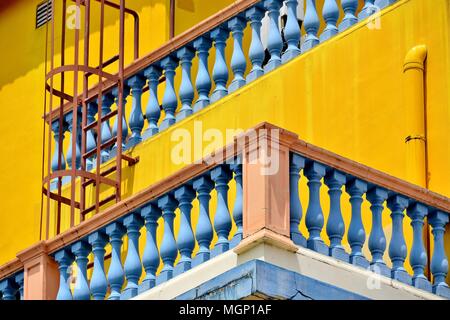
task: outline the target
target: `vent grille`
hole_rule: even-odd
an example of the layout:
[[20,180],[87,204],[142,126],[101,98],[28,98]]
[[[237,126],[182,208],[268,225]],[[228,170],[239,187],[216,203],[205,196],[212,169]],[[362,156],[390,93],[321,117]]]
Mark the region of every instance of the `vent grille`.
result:
[[38,28],[46,24],[47,22],[51,20],[52,16],[52,0],[48,0],[38,5],[36,11],[36,28]]

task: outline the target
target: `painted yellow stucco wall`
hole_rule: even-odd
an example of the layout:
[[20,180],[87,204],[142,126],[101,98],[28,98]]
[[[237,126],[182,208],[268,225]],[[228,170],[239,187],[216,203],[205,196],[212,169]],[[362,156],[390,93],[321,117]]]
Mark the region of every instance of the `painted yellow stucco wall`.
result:
[[[0,135],[4,142],[0,152],[2,159],[0,170],[0,265],[14,258],[17,252],[40,240],[40,226],[43,137],[44,87],[46,52],[46,33],[51,34],[51,24],[35,29],[35,14],[37,6],[42,0],[22,0],[20,1],[5,1],[0,4],[0,36],[2,40],[0,54],[0,103],[3,107],[4,115],[0,120]],[[140,56],[150,52],[164,43],[169,37],[169,0],[135,0],[127,2],[127,6],[139,13],[140,19]],[[214,1],[214,6],[199,5],[202,0],[182,0],[177,3],[175,24],[177,33],[211,15],[233,1],[227,0]],[[106,59],[118,53],[117,37],[112,37],[118,33],[117,11],[113,9],[105,9],[105,37],[104,58]],[[94,4],[91,14],[93,18],[91,24],[92,31],[90,55],[91,65],[96,66],[98,62],[99,9]],[[126,65],[133,60],[133,20],[127,16],[126,25]],[[61,22],[61,14],[57,14],[55,22],[55,66],[59,65],[60,60]],[[66,55],[69,61],[73,60],[74,31],[66,28]],[[65,88],[70,93],[74,85],[67,76]],[[55,12],[61,12],[61,1],[55,1]],[[113,64],[106,71],[117,71],[117,64]],[[48,45],[47,59],[50,55],[50,45]],[[80,41],[80,51],[85,43]],[[59,78],[55,76],[55,83],[59,83]],[[84,23],[81,23],[82,36]],[[54,107],[58,103],[55,98]],[[67,18],[71,16],[69,11]]]
[[[426,103],[427,109],[430,189],[450,197],[450,101],[449,84],[450,78],[449,25],[450,11],[447,0],[403,0],[382,12],[379,29],[371,29],[362,23],[285,65],[158,135],[138,145],[131,153],[140,156],[140,162],[134,167],[125,169],[124,190],[126,196],[133,194],[175,172],[184,166],[171,162],[170,153],[161,150],[171,150],[176,144],[172,135],[179,129],[187,129],[192,134],[201,121],[204,130],[248,129],[264,120],[299,134],[301,139],[397,177],[416,183],[423,172],[407,172],[408,156],[405,138],[410,134],[406,115],[415,118],[405,101],[410,93],[404,83],[403,64],[406,53],[416,45],[425,44],[429,50],[426,65]],[[29,245],[39,237],[40,165],[42,123],[39,119],[42,113],[42,103],[33,104],[33,115],[29,115],[30,130],[27,135],[11,125],[11,130],[5,130],[9,123],[3,118],[1,128],[10,139],[7,147],[15,150],[21,157],[11,157],[8,167],[3,168],[1,189],[6,195],[2,201],[0,215],[1,223],[10,226],[0,238],[0,264],[12,258],[17,251]],[[203,8],[195,1],[181,1],[177,17],[180,21],[176,28],[176,34],[213,12],[203,12],[198,16],[191,11]],[[21,90],[9,81],[0,90],[0,101],[15,101],[15,105],[22,105],[24,97],[18,94]],[[43,66],[36,57],[36,75],[22,78],[23,84],[28,87],[39,78],[43,79]],[[371,217],[367,202],[363,206],[363,217],[366,231],[370,233]],[[307,195],[306,179],[302,178],[300,187],[302,203],[306,212]],[[350,219],[348,197],[344,192],[343,211],[347,227]],[[328,206],[326,188],[322,188],[323,210],[327,218]],[[8,186],[17,184],[22,179],[27,189],[20,193]],[[384,227],[389,242],[391,226],[385,209]],[[411,233],[405,218],[405,234],[410,246]],[[43,98],[41,89],[37,88],[36,99]],[[34,140],[25,147],[23,142],[31,136]],[[11,169],[13,165],[25,169],[21,172]],[[221,147],[227,141],[218,141],[214,147]],[[232,209],[234,189],[230,193],[230,205]],[[31,214],[30,203],[34,203],[36,210]],[[23,201],[23,193],[32,201]],[[304,234],[308,234],[303,223],[301,227]],[[194,224],[197,210],[194,203]],[[211,54],[210,67],[215,58]],[[131,98],[126,108],[131,109]],[[148,100],[144,94],[143,105]],[[39,153],[39,157],[28,157]]]

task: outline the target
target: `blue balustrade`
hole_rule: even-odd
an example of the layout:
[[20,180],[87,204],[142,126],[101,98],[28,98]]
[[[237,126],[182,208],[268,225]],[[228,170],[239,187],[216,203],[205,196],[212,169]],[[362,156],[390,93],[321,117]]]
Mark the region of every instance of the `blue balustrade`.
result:
[[342,245],[342,241],[345,231],[345,226],[341,210],[341,202],[342,188],[346,181],[346,175],[336,170],[329,170],[326,175],[324,182],[329,188],[328,192],[330,199],[330,209],[326,229],[328,237],[330,241],[329,255],[346,262],[349,262],[349,256],[345,251]]
[[76,280],[73,295],[74,300],[90,300],[90,292],[88,280],[87,276],[87,272],[88,256],[91,250],[90,246],[87,242],[83,241],[79,241],[72,245],[71,250],[75,257],[76,267]]
[[404,212],[408,205],[408,198],[398,195],[393,195],[388,199],[387,206],[391,210],[392,228],[392,235],[389,247],[389,254],[392,264],[392,269],[391,274],[392,278],[408,284],[412,284],[412,280],[403,266],[407,256],[407,248],[403,231],[403,226]]
[[[126,142],[128,135],[128,127],[126,119],[126,106],[127,98],[130,93],[130,86],[124,85],[122,96],[122,130],[121,134],[122,140],[122,150],[126,150]],[[112,90],[112,94],[114,97],[114,101],[118,109],[120,105],[119,96],[119,91],[117,87]],[[118,132],[118,113],[116,117],[116,120],[113,125],[112,134],[113,137],[117,136]],[[111,151],[111,155],[109,156],[114,156],[116,152],[118,146],[116,141]]]
[[378,8],[374,5],[374,1],[376,0],[365,0],[364,6],[361,10],[358,16],[358,18],[360,21],[370,16],[378,11]]
[[94,300],[104,300],[107,292],[108,284],[104,268],[105,251],[105,247],[109,240],[107,235],[103,231],[99,231],[89,235],[88,240],[89,244],[91,245],[94,258],[93,270],[90,283],[90,291],[92,296]]
[[230,93],[235,91],[246,84],[246,79],[245,81],[244,75],[246,68],[246,58],[242,46],[243,35],[247,22],[245,18],[241,15],[231,19],[228,23],[228,27],[232,33],[233,39],[233,52],[231,60],[231,67],[233,71],[234,77],[228,89]]
[[143,226],[144,222],[138,213],[134,213],[124,218],[123,223],[127,230],[128,246],[127,254],[126,259],[124,265],[124,270],[126,277],[127,283],[126,288],[122,291],[121,299],[129,299],[137,295],[139,286],[138,283],[140,277],[142,273],[142,266],[139,253],[139,246],[140,228]]
[[213,30],[210,34],[214,42],[215,50],[216,54],[215,61],[213,69],[213,79],[215,83],[215,88],[212,93],[210,99],[211,102],[214,102],[222,98],[228,94],[228,91],[226,87],[229,75],[228,70],[227,64],[225,58],[225,52],[226,42],[229,36],[229,31],[226,25],[217,28]]
[[110,284],[111,292],[108,299],[111,300],[119,300],[121,295],[121,291],[124,281],[124,272],[121,259],[121,249],[123,241],[122,238],[126,231],[125,227],[119,222],[115,222],[110,225],[106,227],[106,232],[110,238],[110,241],[112,249],[111,254],[111,260],[107,276],[109,284]]
[[74,260],[73,254],[68,249],[64,249],[57,252],[54,257],[57,262],[60,275],[59,287],[56,299],[59,300],[72,300],[72,294],[70,289],[70,285],[69,281],[70,277],[69,271],[72,264]]
[[165,90],[162,103],[162,107],[164,111],[165,116],[160,126],[160,131],[165,129],[172,125],[176,122],[175,113],[178,103],[174,85],[175,71],[176,67],[178,66],[178,62],[176,58],[171,56],[169,56],[161,60],[161,66],[164,71],[165,77],[166,78],[165,85]]
[[148,124],[147,128],[143,135],[143,139],[153,136],[159,132],[158,124],[161,114],[160,106],[158,98],[158,90],[159,79],[162,73],[161,69],[157,65],[153,65],[144,70],[144,75],[148,80],[149,93],[149,97],[145,113]]
[[243,199],[242,176],[242,165],[238,159],[237,163],[231,165],[230,168],[234,174],[234,178],[236,187],[236,196],[233,209],[232,216],[237,228],[236,232],[232,239],[230,243],[230,248],[234,248],[238,244],[239,244],[243,237]]
[[313,161],[307,163],[303,174],[308,178],[309,196],[309,201],[307,210],[305,220],[309,233],[309,237],[307,241],[307,246],[308,248],[323,254],[328,255],[329,249],[324,243],[320,236],[324,223],[324,218],[320,201],[320,189],[322,184],[321,179],[325,176],[326,170],[325,166]]
[[130,115],[129,122],[129,126],[131,131],[131,135],[127,143],[127,148],[131,148],[142,141],[141,133],[144,125],[144,119],[142,111],[142,97],[143,87],[146,83],[146,79],[140,75],[135,75],[126,82],[131,89],[132,99],[132,109]]
[[302,52],[306,52],[314,47],[319,44],[318,31],[320,26],[320,22],[318,14],[316,8],[316,0],[306,0],[306,9],[304,21],[304,27],[306,34],[303,43],[301,47]]
[[156,273],[158,268],[160,264],[160,258],[157,244],[157,240],[156,235],[158,224],[158,220],[161,216],[161,211],[158,207],[156,203],[150,203],[142,208],[141,213],[142,218],[145,220],[146,234],[146,243],[142,259],[143,266],[146,273],[146,275],[141,284],[139,290],[141,292],[150,289],[154,287],[156,283]]
[[281,52],[283,48],[283,42],[280,31],[279,24],[280,9],[282,5],[282,0],[264,0],[264,6],[268,13],[269,21],[269,25],[267,45],[268,50],[270,54],[270,58],[264,69],[265,72],[269,72],[277,67],[281,64]]
[[60,122],[55,120],[52,124],[52,128],[54,140],[54,150],[52,158],[51,166],[53,172],[59,170],[65,170],[66,166],[66,161],[64,155],[64,151],[60,148],[60,144],[62,145],[63,144],[64,136],[65,131],[67,131],[67,125],[63,121],[62,135],[60,135]]
[[24,300],[24,271],[20,272],[14,276],[14,280],[18,287],[19,295],[19,300]]
[[297,15],[298,0],[286,0],[287,14],[287,18],[286,25],[284,29],[284,38],[287,43],[287,47],[286,51],[282,54],[282,62],[284,63],[298,56],[301,52],[299,48],[300,41],[301,37],[301,33]]
[[[105,116],[111,112],[111,106],[115,100],[111,94],[106,94],[102,96],[101,101],[97,101],[97,103],[101,109],[101,117]],[[113,137],[111,129],[109,120],[102,122],[101,127],[101,143],[103,144],[109,141]],[[110,148],[103,148],[101,151],[101,161],[104,162],[108,160],[110,155]]]
[[[78,169],[81,167],[81,128],[82,116],[81,109],[77,109],[76,129],[75,148],[75,168]],[[73,137],[74,125],[74,121],[73,110],[65,115],[65,120],[68,125],[69,137],[70,142],[67,151],[66,156],[68,167],[72,169],[73,152],[72,141]]]
[[396,2],[398,0],[375,0],[375,3],[374,3],[376,7],[382,9]]
[[210,103],[209,94],[211,90],[211,78],[209,73],[208,64],[209,51],[212,45],[209,35],[205,35],[200,37],[193,42],[193,45],[197,52],[198,58],[198,71],[195,84],[198,94],[198,98],[194,106],[194,112],[198,111],[206,107]]
[[190,185],[185,185],[175,190],[174,197],[178,201],[181,214],[180,222],[180,226],[177,238],[177,246],[180,254],[180,258],[174,271],[175,276],[176,275],[183,273],[191,268],[192,257],[192,253],[195,246],[195,240],[191,224],[191,218],[192,202],[196,195],[194,190]]
[[[95,122],[95,117],[98,112],[98,105],[96,101],[92,101],[87,104],[87,125],[91,124]],[[86,151],[89,152],[95,149],[97,145],[95,130],[91,129],[86,132]],[[92,170],[95,166],[96,160],[96,156],[91,156],[93,157],[89,157],[86,161],[86,167],[88,171]]]
[[351,263],[364,268],[369,268],[369,263],[362,253],[362,248],[365,242],[366,236],[361,214],[361,206],[363,201],[362,197],[367,190],[367,183],[358,179],[353,179],[346,183],[346,192],[350,195],[351,211],[351,220],[348,232],[348,241],[351,247],[350,262]]
[[430,291],[432,290],[432,286],[424,274],[424,272],[427,262],[427,254],[425,250],[423,238],[423,233],[424,219],[428,213],[428,208],[420,203],[416,203],[408,207],[407,212],[408,215],[411,219],[411,225],[413,229],[413,240],[412,247],[410,253],[410,263],[412,267],[414,272],[413,279],[413,285],[418,288],[423,290]]
[[1,300],[17,300],[17,294],[19,290],[19,285],[12,276],[11,278],[7,278],[0,281],[0,286]]
[[211,222],[209,211],[209,205],[211,197],[210,194],[214,187],[214,184],[208,175],[205,175],[194,180],[193,184],[193,188],[196,190],[199,203],[199,216],[196,228],[196,237],[199,247],[199,249],[193,261],[194,266],[206,261],[210,259],[210,246],[213,236],[213,228]]
[[337,22],[339,18],[339,8],[337,4],[336,0],[325,0],[323,8],[323,17],[326,24],[325,28],[320,36],[320,41],[323,42],[329,39],[338,34]]
[[291,238],[295,244],[305,247],[307,246],[306,240],[304,236],[300,233],[299,228],[303,213],[302,207],[299,196],[299,189],[300,171],[304,168],[305,164],[305,158],[297,154],[291,154],[290,157],[290,210],[290,232]]
[[383,229],[382,212],[383,214],[383,205],[388,197],[388,191],[382,188],[374,187],[367,194],[367,199],[371,204],[372,217],[371,232],[369,238],[369,247],[372,257],[371,268],[378,273],[389,277],[391,273],[383,260],[383,256],[386,249],[386,238]]
[[358,18],[356,16],[356,12],[358,5],[358,0],[342,0],[341,3],[344,12],[344,16],[339,26],[339,30],[340,32],[344,31],[350,27],[358,22]]
[[433,293],[440,295],[450,300],[450,289],[446,282],[446,279],[448,271],[448,261],[444,245],[444,234],[446,226],[449,222],[449,214],[436,210],[429,215],[429,221],[432,227],[432,231],[434,240],[434,248],[431,260],[431,271],[434,278]]
[[177,53],[177,57],[180,61],[182,72],[182,78],[179,93],[181,104],[181,108],[178,112],[176,118],[177,121],[180,121],[189,116],[193,113],[192,103],[194,98],[194,90],[191,78],[191,74],[192,60],[195,55],[195,51],[189,46],[180,49]]
[[260,6],[255,6],[246,11],[246,17],[250,24],[252,32],[251,42],[248,55],[252,65],[252,68],[247,76],[246,81],[248,83],[258,78],[264,74],[263,66],[264,56],[264,48],[261,39],[261,33],[262,19],[264,16],[264,9]]
[[221,165],[211,170],[211,178],[215,183],[215,188],[217,192],[217,206],[214,218],[214,228],[218,236],[218,239],[213,250],[212,255],[213,256],[217,255],[226,251],[229,249],[229,242],[228,238],[231,228],[232,223],[228,205],[228,184],[232,177],[232,175],[227,165]]
[[162,212],[162,216],[164,220],[164,230],[163,239],[161,244],[160,251],[161,258],[164,264],[162,269],[159,275],[156,280],[157,284],[168,280],[172,278],[173,276],[174,263],[178,253],[177,246],[174,235],[174,224],[175,212],[174,212],[177,207],[177,202],[171,194],[167,194],[158,200],[158,205]]

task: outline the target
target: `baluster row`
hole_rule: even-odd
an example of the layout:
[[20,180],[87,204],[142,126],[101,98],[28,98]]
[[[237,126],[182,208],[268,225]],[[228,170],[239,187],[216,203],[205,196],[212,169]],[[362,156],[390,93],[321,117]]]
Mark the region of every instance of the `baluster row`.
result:
[[23,300],[24,277],[23,271],[13,276],[4,279],[0,281],[0,300]]
[[[445,281],[448,270],[448,262],[444,247],[444,235],[445,227],[449,221],[449,214],[426,206],[411,199],[366,182],[296,154],[291,154],[290,165],[290,208],[291,238],[296,244],[364,268],[368,268],[380,274],[414,286],[450,298],[450,290]],[[434,246],[433,255],[431,259],[431,269],[434,279],[433,286],[424,274],[428,259],[423,240],[423,232],[424,220],[427,216],[432,228]],[[305,223],[309,234],[308,240],[302,235],[299,228],[303,213],[300,198],[299,182],[301,170],[308,180],[309,198],[305,219]],[[351,218],[347,234],[347,238],[350,248],[350,254],[345,251],[342,242],[346,229],[341,208],[341,195],[343,186],[350,197],[351,213]],[[363,247],[366,242],[366,231],[363,224],[361,210],[364,197],[370,204],[371,218],[371,229],[367,244],[372,257],[369,263],[363,252]],[[326,245],[321,237],[321,233],[324,226],[324,216],[321,205],[320,189],[323,183],[328,187],[329,201],[330,206],[326,230],[330,245]],[[392,268],[388,267],[383,258],[387,247],[386,238],[383,227],[383,218],[384,205],[390,210],[392,222],[392,235],[388,250],[389,257],[392,263]],[[411,221],[413,240],[409,253],[410,263],[413,270],[413,276],[409,275],[404,266],[408,251],[403,230],[403,220],[406,212]]]
[[[297,14],[298,0],[264,0],[214,29],[206,33],[187,45],[127,79],[123,92],[123,106],[122,133],[123,149],[131,148],[145,139],[154,135],[227,95],[304,52],[327,40],[384,7],[396,0],[366,0],[364,6],[357,16],[358,0],[342,0],[341,4],[344,14],[338,26],[340,15],[339,6],[337,0],[325,0],[322,15],[326,25],[319,37],[320,18],[316,8],[316,0],[306,0],[306,9],[303,23],[305,34],[302,40]],[[112,103],[119,105],[119,95],[118,88],[114,88],[111,92],[103,95],[101,101],[91,101],[87,106],[88,124],[93,122],[98,111],[98,104],[101,103],[101,113],[97,117],[104,116],[110,112]],[[64,139],[64,133],[68,130],[70,137],[73,131],[72,112],[65,116],[62,130],[63,136],[59,134],[59,122],[54,122],[52,128],[56,145],[52,163],[53,172],[58,169],[58,152],[61,159],[60,170],[66,167],[63,151],[58,149],[58,142]],[[112,130],[108,120],[101,125],[101,143],[105,143],[117,135],[118,122],[116,118]],[[264,66],[265,50],[261,38],[262,19],[267,13],[268,20],[267,50],[269,54],[269,61]],[[80,168],[81,130],[81,112],[78,116],[76,147],[76,167]],[[96,149],[96,129],[87,131],[86,146],[87,152]],[[244,32],[248,23],[251,29],[250,47],[248,53],[244,52],[243,45]],[[225,56],[226,42],[231,33],[232,40],[232,56],[229,67]],[[113,147],[103,150],[101,156],[103,162],[114,156],[117,148],[117,142]],[[149,97],[144,116],[142,108],[142,91],[148,81]],[[283,31],[279,23],[280,11],[284,3],[287,9],[287,20]],[[158,95],[159,78],[165,74],[165,89],[160,106]],[[210,75],[208,64],[209,52],[212,47],[216,48],[212,75]],[[193,60],[197,55],[198,67],[194,89],[191,72]],[[132,96],[132,106],[127,125],[125,105],[130,92]],[[178,65],[181,69],[181,84],[177,91],[174,83]],[[70,168],[72,164],[72,146],[67,149],[67,163]],[[93,169],[95,161],[95,155],[87,160],[87,170]],[[245,75],[247,64],[247,54],[251,65],[250,71]],[[141,134],[146,120],[148,124],[146,131]],[[164,118],[160,120],[161,108],[164,112]],[[229,68],[232,72],[232,78],[229,82]],[[178,107],[178,97],[182,105]],[[194,102],[195,92],[198,98]]]
[[[130,298],[192,268],[197,265],[236,246],[242,238],[242,164],[221,165],[151,202],[125,217],[90,235],[85,239],[77,242],[53,255],[59,266],[60,284],[57,299],[63,300],[68,299],[84,300],[91,299],[102,300],[107,296],[108,284],[111,290],[108,299],[114,300]],[[232,214],[230,214],[228,202],[228,184],[234,176],[236,187],[236,196]],[[209,207],[212,189],[216,190],[217,204],[213,224],[210,218]],[[199,214],[194,234],[191,214],[194,198],[199,200]],[[139,249],[140,231],[144,225],[146,232],[146,242],[141,261]],[[111,244],[111,260],[108,272],[105,271],[105,246]],[[159,246],[157,239],[158,219],[162,219],[164,225],[162,241]],[[127,255],[123,265],[121,258],[123,238],[126,234],[128,240]],[[177,207],[180,213],[180,227],[176,238],[174,232],[174,223]],[[93,269],[90,281],[87,276],[88,256],[93,253]],[[76,262],[76,280],[72,291],[70,273],[73,262]],[[238,231],[229,240],[233,220]],[[211,243],[214,233],[219,238],[211,250]],[[198,252],[193,256],[196,241],[199,247]],[[156,274],[160,266],[160,258],[163,264],[160,273]],[[144,268],[145,276],[139,285],[139,283]],[[126,287],[122,289],[126,278]]]

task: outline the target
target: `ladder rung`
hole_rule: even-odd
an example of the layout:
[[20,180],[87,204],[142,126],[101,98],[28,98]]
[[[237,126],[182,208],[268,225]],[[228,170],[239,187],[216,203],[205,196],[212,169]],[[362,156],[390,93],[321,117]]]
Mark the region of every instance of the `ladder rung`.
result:
[[[104,149],[112,145],[116,142],[117,138],[117,136],[113,137],[101,145],[100,146],[100,150]],[[89,158],[93,156],[97,151],[97,148],[94,148],[94,149],[84,154],[83,153],[83,158]]]
[[[100,207],[109,202],[115,199],[116,199],[116,195],[112,195],[104,199],[99,202],[99,207]],[[86,210],[81,211],[81,215],[85,216],[85,215],[94,210],[95,210],[96,206],[97,205],[93,205],[88,208],[84,209]]]
[[[101,117],[100,122],[102,123],[108,120],[114,116],[118,113],[118,110],[116,108],[115,110]],[[96,127],[98,121],[94,121],[92,122],[83,128],[84,131],[87,131],[92,129]]]
[[[116,166],[114,166],[110,168],[101,173],[100,172],[100,176],[104,177],[116,171]],[[90,179],[83,183],[83,187],[86,187],[93,183],[94,183],[95,186],[95,179]],[[115,180],[114,182],[114,186],[116,184]],[[103,183],[105,182],[100,182]]]
[[139,156],[134,158],[126,155],[125,154],[121,154],[123,155],[121,156],[123,160],[127,161],[129,166],[135,165],[135,164],[139,162]]

